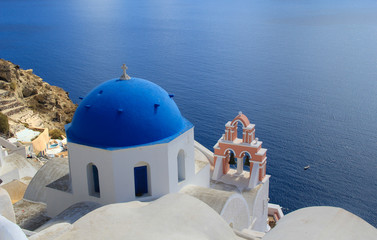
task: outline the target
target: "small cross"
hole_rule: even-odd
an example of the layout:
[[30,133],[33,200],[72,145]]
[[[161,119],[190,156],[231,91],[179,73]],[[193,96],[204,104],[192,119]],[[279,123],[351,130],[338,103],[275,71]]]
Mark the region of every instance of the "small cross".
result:
[[131,79],[129,75],[127,75],[126,71],[128,68],[124,63],[121,68],[123,69],[123,75],[119,78],[123,80],[127,80]]

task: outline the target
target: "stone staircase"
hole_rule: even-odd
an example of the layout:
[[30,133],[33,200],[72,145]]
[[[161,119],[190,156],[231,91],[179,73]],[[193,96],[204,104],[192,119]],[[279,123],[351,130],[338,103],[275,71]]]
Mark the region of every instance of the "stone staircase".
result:
[[3,111],[16,108],[21,106],[21,104],[15,99],[11,100],[0,101],[0,111]]
[[0,102],[0,110],[1,112],[9,117],[10,117],[15,114],[19,113],[25,109],[26,107],[21,103],[14,97],[6,97],[8,98],[1,99]]
[[24,106],[19,106],[3,111],[3,113],[9,117],[11,117],[16,114],[20,113],[25,109],[27,108]]
[[37,114],[36,114],[30,109],[21,102],[17,100],[13,93],[6,93],[0,94],[0,112],[8,116],[9,122],[12,132],[16,132],[23,129],[25,126],[25,124],[35,127],[43,127],[43,122]]
[[6,96],[10,93],[8,91],[1,89],[0,90],[0,96]]

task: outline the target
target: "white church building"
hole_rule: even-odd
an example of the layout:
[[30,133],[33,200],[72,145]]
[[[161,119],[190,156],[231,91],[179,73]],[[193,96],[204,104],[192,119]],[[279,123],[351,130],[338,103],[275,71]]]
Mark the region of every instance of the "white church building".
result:
[[173,95],[169,95],[164,89],[149,81],[137,78],[130,78],[125,71],[121,78],[110,80],[93,89],[82,101],[75,112],[72,122],[66,126],[69,154],[69,178],[62,178],[49,185],[46,191],[47,195],[47,211],[50,216],[54,216],[75,203],[85,201],[90,201],[105,204],[133,201],[151,201],[169,193],[177,192],[185,186],[191,184],[205,187],[209,186],[210,173],[208,165],[199,172],[195,173],[194,149],[194,125],[183,117],[173,99]]

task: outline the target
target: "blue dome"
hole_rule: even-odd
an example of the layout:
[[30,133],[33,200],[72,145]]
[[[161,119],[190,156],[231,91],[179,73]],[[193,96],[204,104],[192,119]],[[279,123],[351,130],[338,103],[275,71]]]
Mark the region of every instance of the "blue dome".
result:
[[82,101],[75,112],[72,122],[66,126],[67,137],[70,142],[96,147],[108,149],[115,148],[122,148],[140,145],[151,144],[170,141],[187,130],[193,127],[192,123],[183,118],[176,104],[166,91],[157,85],[149,81],[137,78],[132,78],[128,80],[113,79],[106,82],[93,89]]

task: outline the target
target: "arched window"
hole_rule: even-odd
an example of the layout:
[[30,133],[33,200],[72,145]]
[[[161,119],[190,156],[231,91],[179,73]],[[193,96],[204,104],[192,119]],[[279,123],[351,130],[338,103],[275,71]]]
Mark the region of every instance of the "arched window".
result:
[[243,127],[244,127],[242,122],[241,121],[237,121],[237,138],[241,139],[242,141],[243,139]]
[[177,162],[178,178],[178,182],[184,181],[185,179],[185,154],[183,150],[180,150],[177,157]]
[[100,197],[100,188],[99,179],[98,168],[93,163],[89,163],[87,166],[87,175],[88,187],[88,191],[89,195],[97,197]]
[[134,176],[135,192],[135,196],[138,197],[146,196],[151,195],[150,174],[150,168],[148,163],[144,162],[140,162],[135,165],[134,170]]

